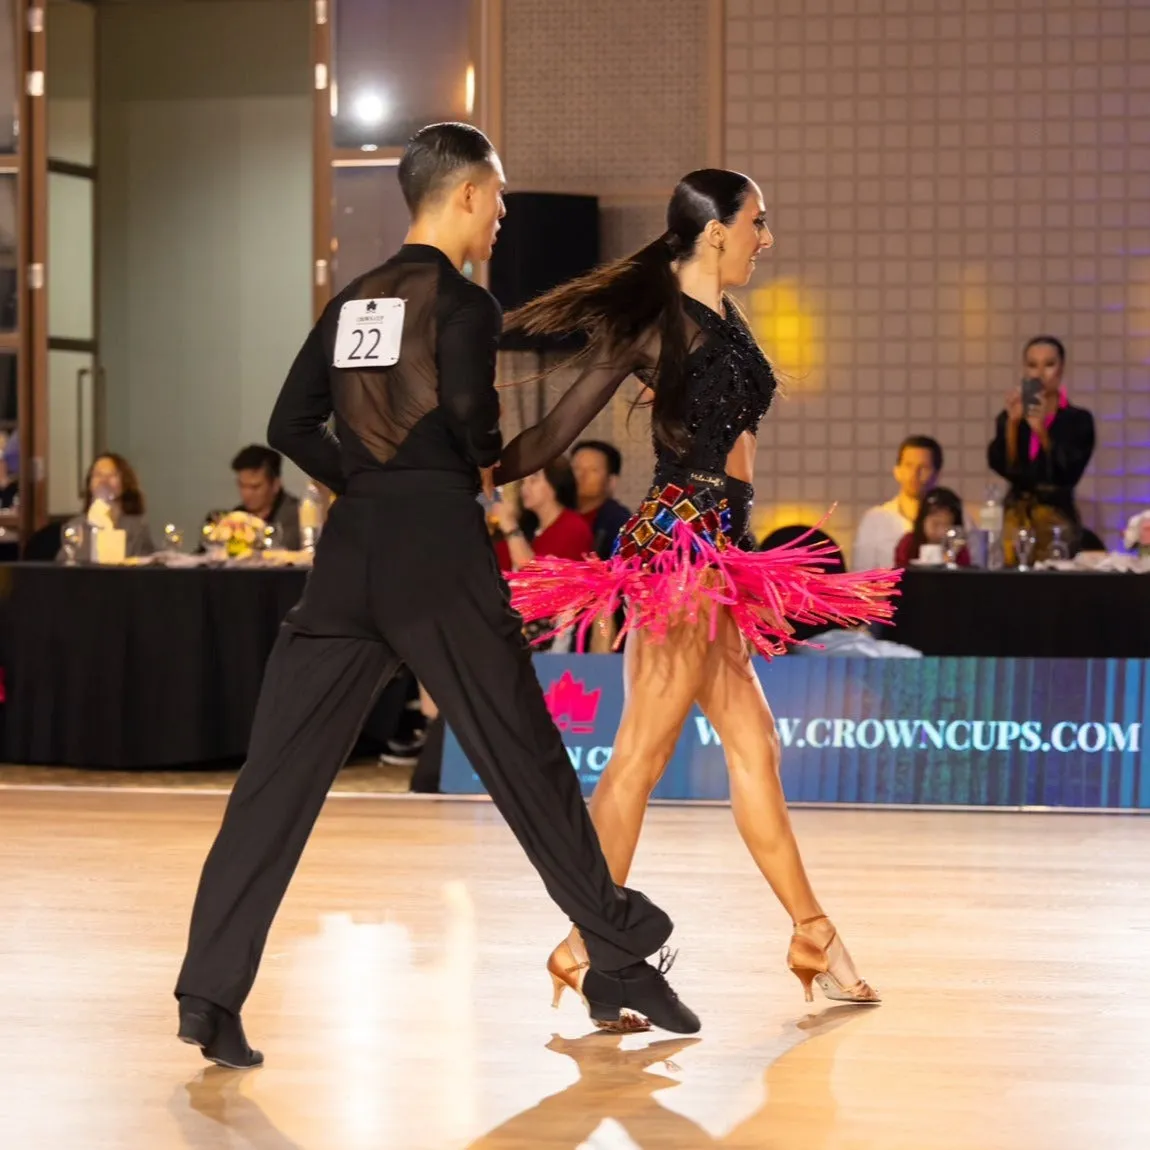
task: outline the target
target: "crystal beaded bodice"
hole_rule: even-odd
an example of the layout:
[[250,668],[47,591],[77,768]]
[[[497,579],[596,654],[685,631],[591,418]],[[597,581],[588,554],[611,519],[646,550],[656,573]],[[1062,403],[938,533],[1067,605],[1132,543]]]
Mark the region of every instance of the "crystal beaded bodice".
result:
[[770,364],[736,312],[726,319],[689,296],[682,296],[687,315],[700,329],[699,341],[687,362],[688,407],[687,428],[691,443],[682,457],[655,441],[656,479],[660,474],[684,468],[719,475],[725,474],[726,459],[742,432],[755,431],[771,404],[777,383]]

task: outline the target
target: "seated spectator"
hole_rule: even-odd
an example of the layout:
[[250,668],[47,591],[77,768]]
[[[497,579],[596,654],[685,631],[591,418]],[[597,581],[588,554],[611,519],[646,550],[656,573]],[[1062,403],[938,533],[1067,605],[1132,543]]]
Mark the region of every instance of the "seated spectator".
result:
[[[232,461],[231,467],[234,472],[241,503],[232,510],[244,511],[261,519],[264,523],[278,527],[276,546],[288,550],[299,550],[301,545],[299,514],[300,500],[284,489],[281,478],[282,456],[272,449],[261,445],[250,445],[241,450]],[[209,522],[215,516],[208,515]]]
[[571,462],[577,487],[578,509],[593,532],[595,553],[602,559],[609,559],[619,533],[631,516],[631,511],[614,498],[618,478],[621,473],[622,457],[618,449],[610,443],[594,440],[585,440],[576,444],[571,453]]
[[576,484],[570,463],[562,457],[553,461],[542,470],[524,478],[520,487],[520,499],[524,513],[522,521],[514,504],[506,499],[495,505],[493,510],[502,538],[494,544],[501,571],[518,570],[538,555],[580,560],[594,549],[594,536],[585,519],[574,510],[577,501]]
[[149,528],[145,518],[145,500],[134,470],[125,458],[115,453],[105,453],[94,460],[85,479],[85,497],[82,514],[73,518],[66,526],[85,526],[93,503],[97,498],[107,505],[113,526],[125,532],[125,558],[137,558],[153,554],[155,550]]
[[[944,545],[948,529],[963,526],[964,511],[960,498],[950,489],[939,487],[927,493],[921,501],[912,531],[903,536],[896,549],[895,566],[906,567],[919,557],[921,546],[926,543]],[[966,567],[971,563],[969,551],[964,544],[956,557],[956,565]]]
[[1075,550],[1080,542],[1081,522],[1074,491],[1089,462],[1095,446],[1094,419],[1088,410],[1070,404],[1063,383],[1066,350],[1057,338],[1043,335],[1031,339],[1023,349],[1025,380],[1035,382],[1035,390],[1023,398],[1023,388],[1017,388],[1008,395],[1005,409],[997,415],[994,439],[988,444],[988,466],[1011,484],[1005,501],[1007,562],[1011,562],[1012,539],[1020,526],[1028,526],[1037,533],[1037,558],[1044,558],[1053,535],[1052,527],[1061,526],[1066,539]]
[[936,440],[928,436],[916,435],[905,438],[900,446],[893,475],[899,486],[899,493],[887,503],[870,508],[859,523],[852,554],[852,569],[857,570],[888,568],[895,566],[895,550],[905,534],[913,531],[922,498],[936,484],[943,465],[943,451]]

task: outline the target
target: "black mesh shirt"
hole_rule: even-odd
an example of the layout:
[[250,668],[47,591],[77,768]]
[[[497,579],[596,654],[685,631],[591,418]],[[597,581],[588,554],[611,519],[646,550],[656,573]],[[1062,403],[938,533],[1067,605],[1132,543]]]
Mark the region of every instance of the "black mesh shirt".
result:
[[[314,479],[342,494],[358,474],[397,471],[419,471],[467,477],[478,485],[477,469],[493,465],[500,455],[499,404],[494,385],[496,353],[502,319],[499,305],[489,293],[462,275],[438,248],[406,244],[389,261],[356,280],[330,301],[298,354],[286,378],[269,423],[268,442]],[[392,366],[364,370],[333,367],[339,312],[346,301],[396,297],[406,301],[399,361]],[[334,436],[327,426],[334,414]]]

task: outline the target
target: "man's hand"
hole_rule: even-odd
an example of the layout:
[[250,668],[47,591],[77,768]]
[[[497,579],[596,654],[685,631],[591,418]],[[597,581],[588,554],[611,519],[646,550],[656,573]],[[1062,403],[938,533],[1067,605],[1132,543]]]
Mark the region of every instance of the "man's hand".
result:
[[493,501],[495,497],[495,482],[494,478],[495,466],[485,468],[480,468],[479,473],[482,491],[489,501]]

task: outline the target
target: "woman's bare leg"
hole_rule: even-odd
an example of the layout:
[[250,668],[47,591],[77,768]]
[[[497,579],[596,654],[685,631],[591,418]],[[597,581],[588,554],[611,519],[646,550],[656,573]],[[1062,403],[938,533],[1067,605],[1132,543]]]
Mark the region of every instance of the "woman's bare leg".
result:
[[[661,777],[673,753],[684,724],[699,691],[710,648],[707,617],[693,623],[686,622],[672,627],[664,639],[656,641],[639,631],[629,634],[624,654],[625,698],[623,712],[611,755],[588,805],[613,881],[623,885],[628,877],[651,793]],[[587,959],[579,932],[573,928],[567,940],[580,963]]]
[[[804,866],[790,820],[780,775],[780,745],[774,719],[747,651],[745,641],[728,612],[723,611],[697,701],[722,741],[729,773],[731,799],[736,825],[754,860],[794,924],[824,914]],[[835,945],[831,957],[834,972],[845,987],[859,981],[845,948]],[[835,928],[824,919],[803,928],[803,933],[823,948],[830,944]]]

